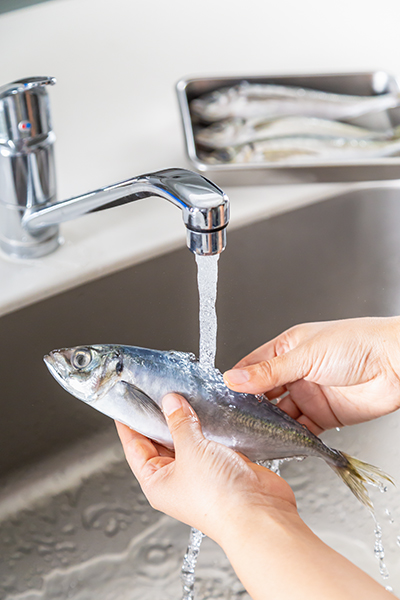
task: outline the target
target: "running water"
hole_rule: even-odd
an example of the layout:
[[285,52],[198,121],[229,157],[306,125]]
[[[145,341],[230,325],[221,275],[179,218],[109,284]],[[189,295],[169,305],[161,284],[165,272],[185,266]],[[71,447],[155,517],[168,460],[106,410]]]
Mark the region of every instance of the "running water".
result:
[[[199,329],[200,333],[199,352],[199,361],[205,368],[214,368],[215,362],[217,331],[217,319],[215,306],[217,293],[218,269],[218,264],[219,254],[212,256],[202,256],[196,255],[196,260],[198,271],[199,309]],[[204,533],[192,527],[191,529],[188,547],[185,555],[181,571],[181,576],[183,588],[183,593],[182,600],[193,600],[194,596],[195,574],[195,569]]]
[[199,354],[199,363],[206,367],[214,368],[215,362],[217,331],[217,317],[215,308],[217,292],[218,268],[218,264],[219,254],[212,256],[202,256],[196,255],[196,259],[198,271],[199,309],[199,329],[200,333]]
[[192,600],[194,597],[195,573],[195,569],[201,545],[204,535],[202,532],[194,528],[191,528],[188,546],[185,554],[181,571],[181,577],[183,588],[183,593],[182,600]]

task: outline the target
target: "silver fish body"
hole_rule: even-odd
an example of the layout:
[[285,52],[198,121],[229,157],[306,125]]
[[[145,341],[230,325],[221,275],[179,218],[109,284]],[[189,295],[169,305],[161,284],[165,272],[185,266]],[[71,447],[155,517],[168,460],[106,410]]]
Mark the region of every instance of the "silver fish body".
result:
[[186,398],[198,415],[205,437],[230,447],[244,454],[252,461],[262,461],[295,457],[317,456],[324,459],[342,478],[363,503],[370,505],[364,482],[387,477],[380,470],[329,447],[302,425],[268,401],[249,394],[242,394],[231,391],[225,385],[219,370],[202,367],[193,355],[174,351],[167,352],[128,346],[110,345],[95,345],[51,351],[44,359],[51,373],[64,389],[105,414],[169,448],[173,448],[173,442],[161,408],[162,398],[169,392],[179,393]]
[[293,86],[282,86],[271,84],[253,84],[243,81],[237,85],[226,88],[222,88],[193,100],[190,105],[191,113],[205,122],[212,122],[234,117],[246,118],[262,117],[271,119],[283,116],[296,115],[308,116],[332,120],[344,120],[358,117],[372,112],[381,111],[398,106],[400,100],[396,94],[390,93],[372,96],[356,96],[330,93],[317,90],[301,88]]
[[215,150],[202,156],[205,162],[212,164],[227,163],[241,164],[246,163],[285,163],[294,162],[298,163],[317,162],[328,162],[338,160],[360,159],[395,156],[400,154],[400,139],[383,140],[334,138],[326,137],[288,136],[286,137],[258,140],[251,143]]
[[196,142],[204,147],[218,149],[246,144],[260,140],[289,137],[327,138],[349,140],[387,140],[393,136],[393,130],[378,132],[350,124],[311,117],[290,116],[274,119],[267,119],[261,118],[251,119],[233,118],[214,123],[198,130],[195,134]]

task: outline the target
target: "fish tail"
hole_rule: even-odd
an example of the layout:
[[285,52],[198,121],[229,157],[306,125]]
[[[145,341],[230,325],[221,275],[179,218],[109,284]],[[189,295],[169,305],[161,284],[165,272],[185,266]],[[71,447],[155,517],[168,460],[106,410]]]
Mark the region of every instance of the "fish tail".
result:
[[327,463],[351,490],[358,500],[371,510],[374,509],[365,484],[369,483],[382,489],[385,481],[395,485],[394,481],[383,471],[379,468],[348,455],[343,452],[338,452],[343,459],[339,465],[332,462]]

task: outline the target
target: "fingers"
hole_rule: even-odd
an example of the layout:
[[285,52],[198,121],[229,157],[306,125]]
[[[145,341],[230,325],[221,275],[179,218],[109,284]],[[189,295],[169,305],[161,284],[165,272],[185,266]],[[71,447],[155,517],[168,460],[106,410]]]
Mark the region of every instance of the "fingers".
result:
[[295,347],[299,342],[298,330],[301,329],[299,325],[286,331],[253,351],[238,362],[234,368],[243,368],[263,361],[270,360],[278,355],[281,355]]
[[267,360],[238,369],[233,369],[224,373],[224,379],[227,386],[234,391],[251,393],[256,394],[266,392],[303,378],[307,375],[310,369],[309,361],[311,357],[297,348],[295,349]]
[[158,469],[174,460],[168,453],[168,451],[161,453],[153,442],[139,433],[116,421],[117,430],[122,443],[127,461],[133,472],[140,483],[148,476]]
[[[116,421],[116,427],[122,443],[127,460],[133,472],[141,484],[157,470],[174,462],[174,453],[153,442],[139,433]],[[197,448],[199,443],[204,439],[199,422],[195,413],[186,400],[177,394],[168,394],[163,401],[163,410],[173,438],[176,454],[187,451],[193,444]]]
[[261,362],[269,360],[277,356],[285,353],[293,349],[308,338],[321,327],[321,323],[304,323],[304,324],[293,326],[276,337],[259,347],[243,358],[233,368],[243,368]]
[[266,360],[271,359],[279,353],[276,350],[276,338],[256,349],[246,356],[239,361],[233,368],[243,368],[256,363]]
[[255,350],[238,362],[233,369],[223,374],[227,386],[236,391],[243,391],[251,393],[273,392],[267,395],[272,399],[284,393],[286,383],[292,382],[304,376],[307,371],[307,365],[301,362],[304,360],[303,352],[296,352],[300,346],[320,325],[312,323],[299,325],[291,328]]
[[187,401],[181,396],[177,394],[167,394],[164,398],[162,404],[163,411],[174,442],[175,450],[177,455],[183,450],[188,448],[188,444],[192,444],[196,445],[204,439],[199,421],[195,413]]

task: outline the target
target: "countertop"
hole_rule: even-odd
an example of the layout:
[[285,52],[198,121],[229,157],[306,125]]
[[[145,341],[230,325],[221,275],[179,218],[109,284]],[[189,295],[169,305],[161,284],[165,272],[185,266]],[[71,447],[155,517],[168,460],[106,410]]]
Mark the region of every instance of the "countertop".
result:
[[[58,84],[49,90],[56,136],[56,155],[59,198],[65,198],[144,173],[168,167],[190,168],[185,152],[175,88],[176,81],[185,76],[201,75],[368,71],[381,68],[396,76],[396,43],[400,4],[383,0],[380,13],[358,0],[346,4],[346,22],[341,18],[342,10],[335,10],[327,29],[318,0],[299,3],[293,0],[277,5],[254,0],[247,3],[245,13],[241,3],[205,0],[198,7],[182,0],[133,3],[126,0],[54,0],[0,16],[0,54],[8,59],[2,61],[0,84],[36,74],[57,76]],[[81,283],[154,256],[185,244],[185,230],[179,210],[163,200],[154,198],[84,217],[61,226],[63,244],[54,254],[37,260],[23,261],[0,256],[0,315]],[[320,198],[346,186],[338,185],[305,185],[223,188],[231,200],[231,228]],[[378,31],[374,45],[365,31]],[[385,9],[391,10],[391,19],[386,20]],[[352,28],[357,18],[358,28]]]

